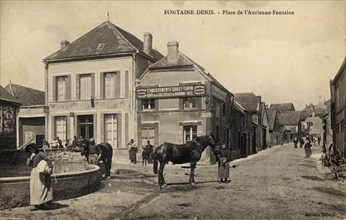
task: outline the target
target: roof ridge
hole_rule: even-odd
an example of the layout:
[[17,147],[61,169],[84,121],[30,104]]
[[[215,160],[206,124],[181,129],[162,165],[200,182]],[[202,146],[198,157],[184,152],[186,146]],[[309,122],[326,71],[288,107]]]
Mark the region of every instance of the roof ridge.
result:
[[109,21],[104,22],[106,23],[120,35],[126,42],[130,44],[131,47],[137,51],[138,49],[138,51],[141,50],[137,48],[121,33],[118,29],[118,28],[127,33],[132,35],[137,38],[137,37],[130,33],[122,29],[111,22]]
[[[17,86],[29,89],[34,90],[36,91],[46,93],[44,91],[37,89],[32,88],[30,87],[17,84],[11,83],[11,88],[12,90],[12,85],[15,86]],[[7,84],[6,88],[8,86]]]

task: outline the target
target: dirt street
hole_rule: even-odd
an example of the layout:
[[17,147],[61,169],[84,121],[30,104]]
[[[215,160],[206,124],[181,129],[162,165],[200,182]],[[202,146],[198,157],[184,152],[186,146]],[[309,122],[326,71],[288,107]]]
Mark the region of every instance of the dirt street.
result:
[[231,162],[237,168],[231,168],[231,183],[219,183],[217,179],[217,165],[206,166],[202,165],[197,166],[195,179],[197,184],[191,187],[188,182],[189,169],[184,169],[177,165],[168,165],[165,169],[165,177],[168,187],[160,191],[157,185],[157,178],[152,172],[152,165],[143,168],[140,164],[133,165],[125,164],[116,164],[119,172],[118,174],[113,173],[111,180],[103,180],[101,189],[95,193],[69,200],[54,202],[52,210],[38,211],[29,211],[29,207],[22,207],[9,210],[0,210],[0,218],[52,219],[149,219],[158,218],[163,219],[181,218],[194,219],[198,218],[213,219],[311,219],[321,218],[340,219],[346,218],[346,182],[333,180],[328,168],[322,167],[320,159],[321,151],[319,147],[312,147],[313,153],[312,158],[305,158],[303,149],[293,147],[293,144],[287,144],[262,151],[258,154]]

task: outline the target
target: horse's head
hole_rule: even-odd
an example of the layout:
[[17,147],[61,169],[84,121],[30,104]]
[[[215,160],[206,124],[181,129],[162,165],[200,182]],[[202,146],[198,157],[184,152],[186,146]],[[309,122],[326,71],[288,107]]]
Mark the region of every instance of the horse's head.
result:
[[213,152],[217,159],[218,159],[219,154],[220,144],[217,139],[216,139],[212,133],[211,133],[208,138],[208,145],[212,148]]
[[89,150],[89,144],[88,140],[84,139],[80,142],[81,154],[83,156],[85,155],[88,154]]

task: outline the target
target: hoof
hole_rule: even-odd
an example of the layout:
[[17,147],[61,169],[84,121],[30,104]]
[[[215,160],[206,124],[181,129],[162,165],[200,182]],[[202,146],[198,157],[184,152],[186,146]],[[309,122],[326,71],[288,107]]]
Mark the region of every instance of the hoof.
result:
[[165,184],[161,185],[160,185],[159,189],[160,187],[160,190],[167,187],[167,185]]
[[110,178],[110,176],[109,176],[105,179],[109,180]]
[[195,186],[197,184],[195,182],[191,182],[190,184],[191,186]]

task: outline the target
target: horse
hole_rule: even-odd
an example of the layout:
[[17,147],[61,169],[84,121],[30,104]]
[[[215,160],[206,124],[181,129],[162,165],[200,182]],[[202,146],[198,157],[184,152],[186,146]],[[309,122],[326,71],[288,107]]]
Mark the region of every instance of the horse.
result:
[[[88,162],[94,164],[98,164],[98,161],[102,160],[105,167],[106,177],[106,178],[110,178],[110,174],[112,162],[113,151],[112,146],[108,143],[103,143],[92,146],[94,149],[91,150],[90,147],[91,146],[89,141],[87,140],[82,140],[80,144],[81,151],[81,155],[86,157]],[[94,153],[98,155],[99,159],[94,161],[89,160],[91,159],[90,150],[94,155]]]
[[[153,156],[154,161],[153,170],[154,174],[158,174],[158,182],[160,189],[167,186],[165,181],[163,177],[163,171],[165,166],[170,160],[174,164],[190,163],[190,169],[191,167],[189,182],[191,185],[195,185],[194,174],[194,170],[198,161],[200,160],[202,152],[204,151],[207,146],[211,146],[212,150],[216,157],[218,157],[218,150],[219,146],[216,141],[213,135],[207,136],[202,136],[194,138],[192,141],[189,141],[185,144],[174,144],[165,142],[155,149]],[[158,162],[161,164],[158,170]]]

